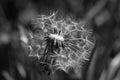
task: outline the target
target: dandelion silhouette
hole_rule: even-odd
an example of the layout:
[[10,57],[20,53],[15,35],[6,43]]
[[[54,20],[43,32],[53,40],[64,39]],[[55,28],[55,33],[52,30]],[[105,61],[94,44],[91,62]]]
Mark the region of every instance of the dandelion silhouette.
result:
[[[38,17],[34,19],[33,27],[36,26],[37,26],[37,29],[39,29],[37,33],[33,32],[34,33],[30,34],[31,38],[29,38],[30,44],[28,44],[28,47],[32,48],[30,50],[29,57],[37,57],[40,63],[47,64],[48,64],[51,69],[52,73],[53,73],[59,69],[64,71],[67,73],[69,73],[69,69],[72,68],[76,73],[77,74],[79,70],[77,69],[81,69],[82,65],[84,61],[89,61],[89,60],[91,53],[92,50],[94,46],[94,42],[90,41],[88,38],[92,33],[92,31],[90,29],[84,28],[84,24],[80,26],[80,22],[74,21],[69,17],[70,18],[66,19],[65,18],[57,20],[56,16],[57,14],[57,12],[54,12],[50,15],[41,15]],[[30,42],[34,42],[36,44],[34,44]],[[29,32],[30,31],[26,32],[29,33]]]

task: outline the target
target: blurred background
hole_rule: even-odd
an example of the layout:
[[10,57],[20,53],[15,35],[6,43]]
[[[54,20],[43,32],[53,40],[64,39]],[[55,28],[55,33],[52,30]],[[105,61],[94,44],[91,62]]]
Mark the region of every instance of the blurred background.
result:
[[59,10],[63,14],[66,16],[70,15],[74,16],[76,20],[81,20],[81,22],[85,24],[89,27],[93,29],[93,35],[95,36],[96,40],[95,46],[92,52],[91,59],[86,70],[81,80],[120,80],[120,0],[0,0],[0,80],[52,80],[80,80],[76,78],[71,79],[69,75],[61,71],[57,71],[56,74],[55,74],[50,77],[46,74],[40,71],[40,67],[35,58],[29,58],[27,53],[25,49],[22,47],[20,39],[26,42],[28,41],[25,35],[24,36],[25,29],[27,29],[32,28],[30,24],[33,18],[35,18],[38,14],[43,13],[49,13],[50,11]]

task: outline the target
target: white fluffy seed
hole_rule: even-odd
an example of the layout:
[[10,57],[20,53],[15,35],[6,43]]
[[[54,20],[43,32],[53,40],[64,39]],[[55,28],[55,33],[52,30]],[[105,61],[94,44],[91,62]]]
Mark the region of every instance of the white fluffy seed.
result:
[[50,34],[49,37],[57,39],[57,40],[64,41],[64,38],[61,36],[57,34]]

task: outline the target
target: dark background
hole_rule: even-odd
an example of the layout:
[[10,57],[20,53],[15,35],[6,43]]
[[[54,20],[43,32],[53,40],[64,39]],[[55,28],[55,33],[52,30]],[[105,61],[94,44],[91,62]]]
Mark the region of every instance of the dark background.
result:
[[[23,29],[27,29],[31,27],[30,23],[32,19],[33,18],[37,15],[41,13],[46,13],[44,14],[54,11],[59,11],[66,16],[72,15],[76,19],[80,20],[86,24],[91,26],[89,27],[93,29],[93,34],[96,38],[96,42],[92,57],[91,56],[91,61],[87,70],[88,70],[84,75],[83,80],[113,80],[113,78],[120,80],[119,79],[118,75],[120,75],[119,70],[119,65],[117,62],[115,66],[113,66],[114,60],[119,59],[115,57],[118,56],[120,47],[120,34],[120,26],[119,22],[120,18],[120,1],[118,0],[0,0],[0,80],[50,80],[50,77],[43,73],[40,69],[41,69],[35,58],[30,58],[27,56],[27,52],[25,50],[21,45],[20,38],[20,30],[18,27],[22,25]],[[53,80],[78,80],[75,78],[76,79],[71,79],[69,75],[61,71],[57,71],[55,75],[52,75]],[[107,78],[102,76],[107,76]],[[18,67],[21,66],[23,67]]]

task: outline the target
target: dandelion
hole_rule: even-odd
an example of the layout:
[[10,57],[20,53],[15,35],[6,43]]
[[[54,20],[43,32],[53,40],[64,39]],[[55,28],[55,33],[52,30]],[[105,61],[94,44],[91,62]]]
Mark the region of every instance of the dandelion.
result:
[[[36,44],[37,42],[36,46],[39,45],[39,48],[35,50],[38,50],[36,51],[35,52],[33,48],[32,51],[30,54],[30,55],[34,56],[34,54],[36,54],[38,58],[39,56],[39,61],[46,64],[52,68],[50,69],[55,71],[54,72],[59,69],[60,69],[66,72],[69,72],[68,68],[69,69],[71,67],[77,71],[76,69],[80,69],[81,68],[76,68],[76,66],[80,67],[80,61],[83,60],[87,61],[89,60],[89,56],[91,51],[94,46],[94,44],[94,43],[82,36],[87,36],[86,33],[89,36],[92,32],[88,32],[91,30],[84,29],[84,23],[81,27],[79,24],[81,22],[76,22],[69,18],[69,24],[66,20],[68,19],[61,19],[57,20],[56,17],[57,13],[52,12],[54,13],[50,15],[40,15],[37,19],[36,17],[36,21],[34,25],[37,26],[35,25],[39,26],[40,30],[42,30],[42,34],[40,31],[40,34],[34,34],[34,32],[32,33],[33,35],[33,38],[31,39],[36,39],[34,36],[38,36],[36,37],[38,38]],[[93,44],[93,45],[89,46],[88,46],[90,42]],[[80,45],[80,44],[84,42],[84,44]],[[86,51],[86,46],[87,48],[88,51]],[[38,35],[42,35],[42,39],[41,36]],[[80,43],[78,42],[83,41]],[[69,37],[66,36],[70,35],[69,36]],[[41,24],[43,25],[38,25]],[[42,52],[37,52],[40,51]],[[56,69],[53,69],[54,68]]]

